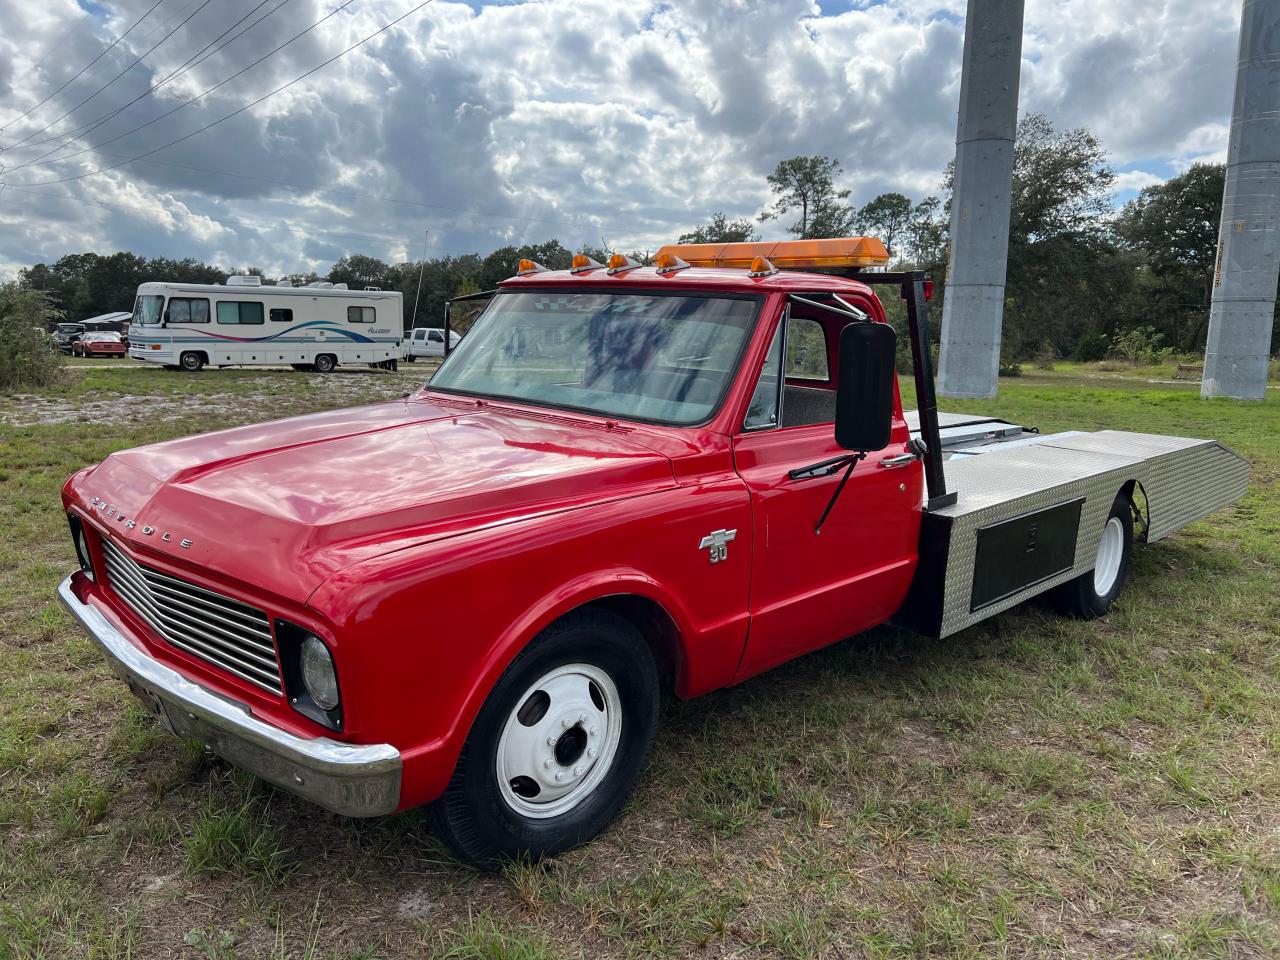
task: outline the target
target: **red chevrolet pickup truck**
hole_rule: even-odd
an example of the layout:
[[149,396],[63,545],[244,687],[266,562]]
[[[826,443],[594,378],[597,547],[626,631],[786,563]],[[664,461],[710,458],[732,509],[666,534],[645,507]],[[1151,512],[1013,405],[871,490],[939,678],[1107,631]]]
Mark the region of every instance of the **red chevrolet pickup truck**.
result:
[[[1123,586],[1135,538],[1151,541],[1243,495],[1248,464],[1216,442],[1113,431],[1041,435],[991,418],[939,415],[933,401],[923,275],[867,271],[886,260],[879,241],[861,240],[664,248],[652,269],[616,256],[608,267],[581,257],[565,272],[523,263],[425,387],[401,400],[232,429],[120,452],[71,476],[62,492],[80,567],[60,585],[60,596],[134,692],[177,734],[201,740],[235,764],[335,812],[366,817],[426,804],[434,830],[463,858],[487,866],[518,855],[549,855],[590,839],[616,815],[634,788],[653,742],[662,683],[683,699],[741,681],[776,664],[891,620],[941,637],[1042,592],[1079,617],[1104,614]],[[894,371],[895,336],[874,289],[880,283],[908,300],[919,412],[903,412]]]

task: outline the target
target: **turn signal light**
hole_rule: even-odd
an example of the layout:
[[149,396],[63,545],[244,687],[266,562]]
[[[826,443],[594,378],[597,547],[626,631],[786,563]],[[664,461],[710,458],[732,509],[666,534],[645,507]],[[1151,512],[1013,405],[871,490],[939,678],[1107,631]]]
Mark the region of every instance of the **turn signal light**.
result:
[[518,264],[516,276],[524,276],[540,272],[545,272],[546,268],[531,259],[521,259]]
[[876,267],[888,265],[889,256],[882,242],[873,236],[815,240],[665,245],[657,254],[669,253],[679,257],[694,266],[748,268],[756,258],[764,258],[780,269],[792,267]]

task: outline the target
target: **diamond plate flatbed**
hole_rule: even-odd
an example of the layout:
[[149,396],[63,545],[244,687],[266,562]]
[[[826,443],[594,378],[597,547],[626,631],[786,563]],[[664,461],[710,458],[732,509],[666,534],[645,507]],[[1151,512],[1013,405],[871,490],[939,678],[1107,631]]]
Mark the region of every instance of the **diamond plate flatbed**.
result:
[[[949,453],[945,470],[947,489],[957,493],[956,503],[925,513],[921,527],[920,563],[915,582],[895,621],[930,635],[947,636],[1091,570],[1105,521],[1117,494],[1131,489],[1144,514],[1141,540],[1154,541],[1241,498],[1248,491],[1249,463],[1216,441],[1109,430],[1042,435],[1023,431],[1003,421],[960,414],[939,414],[943,444]],[[1031,581],[994,600],[982,594],[985,567],[1002,564],[1015,578],[1018,565],[1027,567]],[[1074,533],[1075,546],[1058,542],[1059,554],[1067,559],[1045,576],[1032,554],[1047,549],[1042,537],[1051,534],[1061,539]],[[1079,520],[1064,528],[1064,513],[1074,513],[1078,502]],[[1009,532],[1022,537],[1011,550]],[[911,411],[907,416],[913,431],[918,427]],[[1003,537],[990,534],[1005,525]]]

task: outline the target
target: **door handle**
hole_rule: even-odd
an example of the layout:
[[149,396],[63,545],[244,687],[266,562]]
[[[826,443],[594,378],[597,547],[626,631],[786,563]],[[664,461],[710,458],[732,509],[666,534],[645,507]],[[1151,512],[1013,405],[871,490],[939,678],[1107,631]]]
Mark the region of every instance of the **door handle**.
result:
[[906,466],[916,461],[919,457],[914,453],[907,452],[896,456],[881,459],[878,463],[878,467],[883,468],[893,468]]

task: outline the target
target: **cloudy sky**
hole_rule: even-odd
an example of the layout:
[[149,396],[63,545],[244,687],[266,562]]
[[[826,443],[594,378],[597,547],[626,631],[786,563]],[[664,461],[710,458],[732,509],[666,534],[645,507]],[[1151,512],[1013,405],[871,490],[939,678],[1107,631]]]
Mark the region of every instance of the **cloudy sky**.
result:
[[[495,3],[398,0],[0,0],[0,279],[29,264],[84,250],[193,257],[230,267],[254,264],[270,273],[319,269],[351,251],[397,261],[429,254],[487,252],[499,245],[557,237],[568,246],[654,247],[721,210],[732,216],[754,216],[769,203],[765,177],[781,158],[818,153],[840,158],[855,202],[895,189],[917,198],[937,190],[940,172],[953,153],[965,0],[507,0]],[[1199,160],[1224,157],[1241,0],[1027,0],[1020,109],[1046,112],[1058,126],[1088,125],[1102,138],[1120,172],[1118,202]],[[343,54],[405,13],[401,22]],[[335,56],[337,60],[272,94]]]

